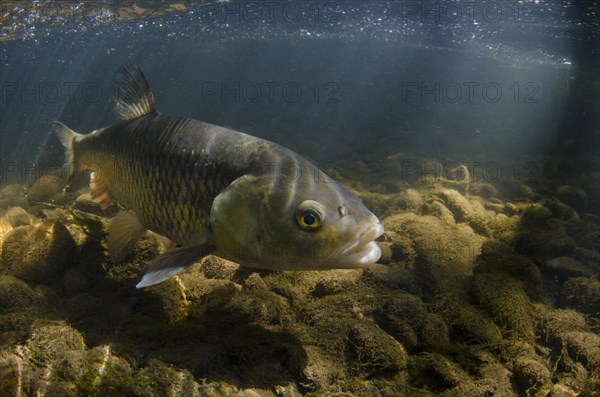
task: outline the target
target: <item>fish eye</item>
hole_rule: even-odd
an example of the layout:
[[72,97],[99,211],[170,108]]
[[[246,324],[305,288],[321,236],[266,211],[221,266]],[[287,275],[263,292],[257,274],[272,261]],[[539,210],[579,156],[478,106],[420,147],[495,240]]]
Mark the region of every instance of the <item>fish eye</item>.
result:
[[299,205],[296,209],[296,221],[299,226],[303,229],[311,231],[315,230],[321,227],[322,223],[324,220],[324,212],[322,206],[318,202],[311,200],[306,200]]

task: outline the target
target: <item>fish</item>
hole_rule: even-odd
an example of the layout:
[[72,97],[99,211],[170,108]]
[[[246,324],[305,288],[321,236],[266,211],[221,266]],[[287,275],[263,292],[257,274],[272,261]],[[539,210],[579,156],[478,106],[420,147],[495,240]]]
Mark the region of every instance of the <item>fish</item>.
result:
[[377,263],[382,253],[375,240],[385,232],[380,221],[355,194],[332,179],[305,158],[279,144],[234,130],[189,118],[169,115],[158,112],[146,78],[139,66],[129,63],[119,67],[113,78],[115,110],[120,120],[114,124],[82,135],[58,121],[53,122],[54,131],[64,147],[69,185],[78,173],[89,172],[90,195],[103,209],[116,202],[121,210],[110,221],[107,236],[108,254],[113,263],[120,263],[131,253],[139,239],[149,230],[171,242],[172,248],[154,258],[136,287],[143,288],[160,283],[183,271],[208,255],[216,255],[252,269],[283,270],[315,270],[363,268]]

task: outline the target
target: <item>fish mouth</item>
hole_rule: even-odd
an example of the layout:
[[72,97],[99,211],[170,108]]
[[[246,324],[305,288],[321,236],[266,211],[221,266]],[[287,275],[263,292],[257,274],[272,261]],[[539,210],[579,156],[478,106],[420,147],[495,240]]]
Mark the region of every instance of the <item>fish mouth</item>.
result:
[[382,224],[378,221],[365,232],[356,240],[343,246],[338,252],[336,259],[339,265],[350,268],[356,268],[375,263],[378,261],[381,256],[381,250],[374,240],[383,234],[384,228]]

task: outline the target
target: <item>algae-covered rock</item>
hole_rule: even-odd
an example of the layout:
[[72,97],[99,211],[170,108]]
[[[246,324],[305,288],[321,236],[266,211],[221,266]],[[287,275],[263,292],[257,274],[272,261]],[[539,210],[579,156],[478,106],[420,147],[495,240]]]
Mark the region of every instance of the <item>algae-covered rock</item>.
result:
[[233,262],[211,255],[209,255],[201,260],[201,268],[203,273],[206,278],[211,278],[227,280],[231,280],[234,276],[236,272],[239,268],[239,265]]
[[0,313],[3,313],[14,310],[22,310],[32,305],[35,298],[35,293],[25,282],[9,275],[0,275]]
[[533,229],[520,231],[515,237],[514,242],[515,249],[520,253],[529,256],[547,258],[565,256],[572,256],[577,244],[575,240],[564,233],[564,231],[558,230]]
[[544,226],[547,221],[553,216],[551,210],[544,206],[539,204],[535,204],[524,210],[521,216],[521,222],[525,225],[531,227]]
[[500,272],[496,273],[485,273],[477,274],[473,277],[472,290],[473,301],[487,310],[493,320],[501,329],[504,335],[508,337],[522,338],[526,340],[533,340],[534,336],[534,310],[532,305],[520,282],[505,273]]
[[63,224],[58,222],[50,222],[32,226],[23,226],[14,229],[5,236],[2,248],[2,258],[6,262],[9,272],[22,279],[41,283],[50,283],[56,276],[62,272],[70,261],[75,249],[75,243],[69,232]]
[[431,200],[423,205],[422,211],[423,215],[431,215],[436,217],[448,224],[455,223],[454,214],[441,202],[437,200]]
[[12,206],[18,206],[26,208],[29,204],[25,197],[26,187],[20,184],[10,184],[0,188],[0,209],[8,208]]
[[20,207],[10,207],[4,214],[4,218],[14,227],[29,225],[33,223],[33,217],[24,209]]
[[[415,261],[417,276],[423,287],[427,289],[460,292],[463,288],[459,281],[471,272],[476,257],[479,253],[484,238],[474,233],[471,228],[463,224],[454,224],[450,225],[433,216],[420,216],[410,213],[403,213],[386,218],[383,222],[387,236],[392,239],[392,258],[396,250],[405,253],[409,258]],[[411,253],[417,254],[410,258]]]
[[428,313],[425,317],[420,331],[419,344],[422,350],[444,353],[450,350],[451,345],[449,335],[449,329],[444,318],[437,314],[433,313]]
[[592,332],[574,331],[562,333],[562,339],[572,360],[581,362],[595,377],[600,376],[600,336]]
[[322,350],[315,346],[307,345],[305,349],[307,357],[307,361],[306,365],[302,370],[300,376],[300,385],[307,390],[313,391],[327,388],[330,385],[337,379],[343,377],[344,370],[341,362],[334,362],[325,355]]
[[564,284],[561,293],[563,304],[567,306],[572,307],[582,312],[586,313],[595,314],[600,313],[600,282],[596,279],[592,277],[575,277],[567,280]]
[[28,190],[27,195],[27,199],[31,202],[42,202],[47,201],[56,194],[60,192],[62,187],[62,179],[58,175],[54,174],[47,174],[49,175],[44,175],[37,179]]
[[553,258],[545,262],[544,271],[563,280],[570,277],[587,277],[592,276],[593,273],[591,269],[575,259],[568,257],[556,257],[558,258]]
[[527,356],[521,356],[516,359],[514,367],[515,380],[524,392],[530,395],[542,390],[549,390],[551,386],[551,377],[550,370],[542,363]]
[[93,200],[90,193],[88,192],[82,194],[78,196],[73,204],[73,208],[80,211],[93,214],[99,215],[103,215],[105,212],[98,203]]
[[425,388],[436,393],[440,393],[448,390],[465,383],[470,380],[469,376],[460,366],[441,354],[437,353],[427,353],[411,358],[409,370],[411,384],[421,388]]
[[476,341],[485,344],[494,344],[500,342],[502,339],[502,333],[498,327],[486,314],[479,311],[475,308],[471,306],[466,306],[460,309],[453,325],[460,332],[457,332],[461,338],[472,341]]
[[554,218],[566,221],[575,221],[579,220],[579,215],[574,209],[558,200],[553,198],[549,198],[544,202],[544,206],[548,207],[551,211]]
[[588,198],[585,190],[579,187],[570,185],[562,185],[555,189],[554,194],[559,200],[568,205],[572,207],[579,212],[585,211],[588,202]]
[[445,204],[454,215],[457,222],[463,222],[467,221],[470,216],[473,212],[470,202],[465,197],[455,190],[449,189],[444,189],[440,195]]
[[394,373],[405,368],[407,363],[407,355],[402,345],[374,324],[366,322],[357,322],[349,331],[348,337],[349,347],[355,359],[354,370],[359,374],[370,376],[377,374]]
[[505,272],[518,279],[531,291],[539,284],[541,275],[537,266],[528,258],[517,253],[507,244],[496,241],[487,241],[482,245],[481,254],[477,262],[477,266],[474,270],[475,273],[490,272]]

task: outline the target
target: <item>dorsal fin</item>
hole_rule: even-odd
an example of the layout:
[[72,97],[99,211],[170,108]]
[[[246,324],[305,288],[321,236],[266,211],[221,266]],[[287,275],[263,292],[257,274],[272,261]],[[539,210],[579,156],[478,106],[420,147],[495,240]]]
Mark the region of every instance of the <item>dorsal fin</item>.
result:
[[144,75],[139,67],[134,64],[129,63],[120,67],[115,74],[113,80],[115,100],[115,110],[121,119],[126,120],[132,120],[151,113],[155,113],[154,100],[148,84]]

